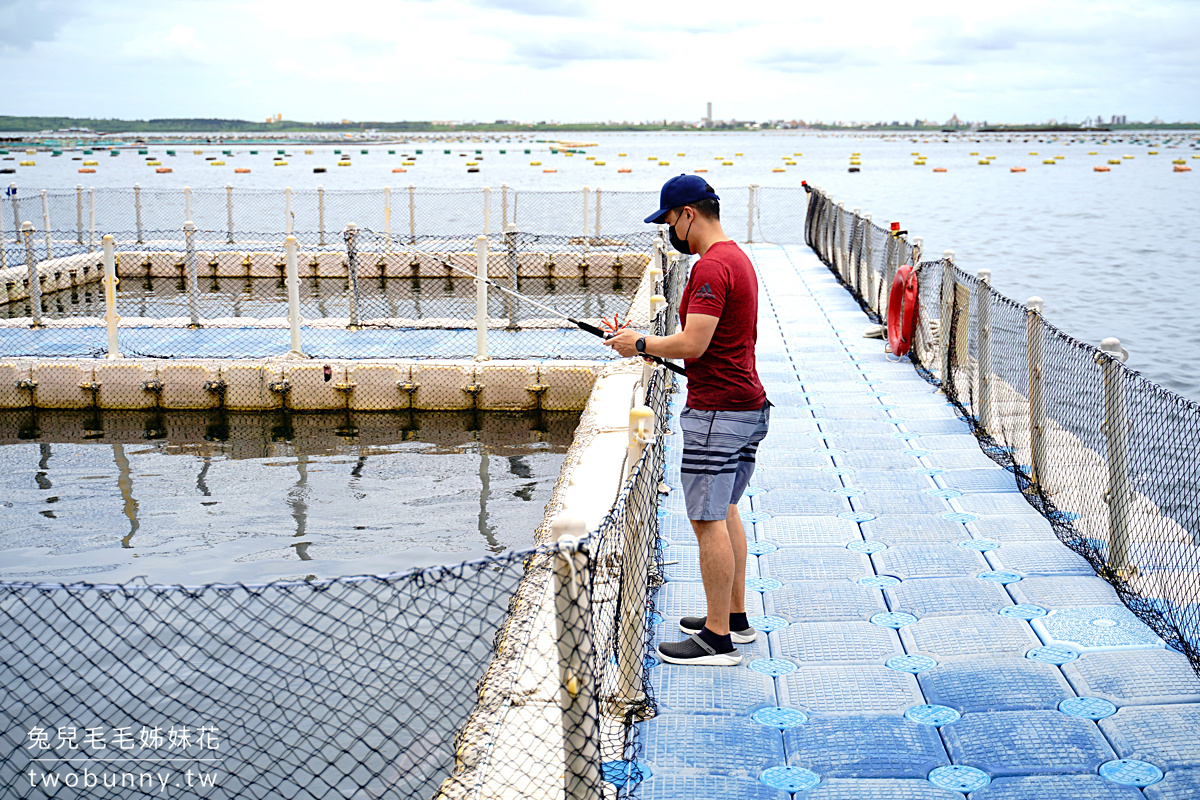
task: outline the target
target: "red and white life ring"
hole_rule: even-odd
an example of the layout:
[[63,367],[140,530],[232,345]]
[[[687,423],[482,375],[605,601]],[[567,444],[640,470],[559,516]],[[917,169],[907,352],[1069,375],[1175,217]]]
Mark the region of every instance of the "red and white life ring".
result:
[[892,284],[889,300],[887,325],[889,349],[895,356],[903,356],[908,352],[912,344],[918,309],[918,286],[916,272],[911,266],[906,264],[898,269]]

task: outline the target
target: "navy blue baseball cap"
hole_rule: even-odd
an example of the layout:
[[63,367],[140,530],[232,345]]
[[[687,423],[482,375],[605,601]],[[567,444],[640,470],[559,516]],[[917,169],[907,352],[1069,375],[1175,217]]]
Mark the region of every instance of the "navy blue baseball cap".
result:
[[681,174],[668,180],[661,189],[659,210],[646,218],[644,222],[654,224],[661,224],[665,222],[666,215],[670,210],[708,198],[719,200],[718,196],[702,177],[694,175]]

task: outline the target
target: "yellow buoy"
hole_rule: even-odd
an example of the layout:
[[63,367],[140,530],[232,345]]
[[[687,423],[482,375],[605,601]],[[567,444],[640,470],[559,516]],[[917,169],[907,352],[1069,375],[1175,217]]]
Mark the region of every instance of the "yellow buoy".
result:
[[772,170],[775,173],[781,173],[786,172],[786,169],[781,167],[777,167]]
[[925,159],[919,159],[914,161],[914,165],[922,166],[927,164]]
[[1110,159],[1107,163],[1111,165],[1118,165],[1122,163],[1120,159]]
[[851,165],[861,165],[861,160],[859,159],[851,159],[850,162]]
[[1123,155],[1122,158],[1125,159],[1132,159],[1135,157],[1132,155]]
[[792,155],[795,157],[801,157],[803,153],[797,152]]
[[351,166],[351,161],[344,160],[342,161],[338,161],[337,164],[339,166]]
[[1158,153],[1158,151],[1148,151],[1148,155],[1157,155]]
[[625,157],[628,155],[625,153],[618,153],[618,156],[621,157]]
[[1054,159],[1044,159],[1042,163],[1044,164],[1051,165],[1055,164],[1058,162]]
[[677,155],[679,157],[684,157],[687,155],[683,152],[678,152]]
[[35,166],[37,162],[30,160],[28,161],[20,161],[19,164],[21,166]]
[[790,160],[786,161],[785,162],[785,166],[793,166],[797,165],[797,162]]
[[532,166],[541,166],[542,162],[538,161],[531,161],[530,164]]
[[1057,155],[1053,157],[1056,160],[1061,160],[1065,159],[1065,155]]
[[733,165],[733,161],[722,161],[722,165],[730,166]]
[[161,161],[155,160],[151,160],[146,162],[147,167],[148,166],[161,166]]
[[305,149],[304,152],[305,155],[312,155],[314,151],[311,149]]
[[986,159],[981,159],[977,162],[981,165],[988,165],[992,162]]
[[978,156],[979,154],[979,152],[970,152],[969,155],[974,156]]
[[735,153],[735,157],[743,157],[743,153]]
[[660,159],[656,156],[651,156],[646,160],[653,161],[657,161]]
[[34,155],[36,154],[36,150],[34,149],[26,149],[25,152],[26,155]]
[[586,160],[589,160],[594,161],[596,157],[592,156],[588,156],[587,155]]
[[665,161],[661,160],[657,162],[659,166],[665,166],[669,165],[670,161]]
[[786,161],[791,159],[793,157],[785,156],[781,158],[783,159],[782,160]]
[[212,165],[215,166],[221,166],[225,165],[225,162],[220,160],[215,160],[209,163]]
[[[1184,164],[1186,163],[1184,159],[1180,158],[1181,159],[1175,159],[1171,162],[1174,164]],[[84,162],[85,164],[89,162]]]
[[198,149],[193,151],[194,156],[195,155],[203,155],[203,150],[198,150]]
[[1090,151],[1089,150],[1088,155],[1097,155],[1098,153],[1098,151]]
[[285,161],[277,160],[272,164],[275,166],[287,166],[289,162]]
[[415,161],[402,161],[402,165],[405,166],[411,166],[415,165]]
[[914,156],[918,156],[920,155],[919,152],[913,152],[909,155]]
[[97,166],[99,161],[94,160],[86,160],[82,162],[84,166]]
[[598,166],[603,166],[607,163],[606,162],[601,160],[598,160],[594,161],[594,164]]
[[474,166],[478,166],[478,162],[474,161],[468,161],[467,163],[466,161],[466,166],[470,167]]
[[1031,156],[1037,156],[1039,152],[1035,151],[1030,151],[1029,154]]

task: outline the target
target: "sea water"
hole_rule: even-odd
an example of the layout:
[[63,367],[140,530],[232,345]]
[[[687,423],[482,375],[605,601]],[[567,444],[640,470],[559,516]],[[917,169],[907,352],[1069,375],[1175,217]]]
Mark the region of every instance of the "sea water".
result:
[[[82,150],[37,154],[35,167],[23,167],[10,179],[23,189],[73,189],[75,185],[166,190],[234,186],[240,213],[282,216],[282,189],[369,189],[510,187],[561,192],[562,215],[580,216],[578,192],[582,187],[647,192],[646,203],[653,206],[653,193],[668,176],[699,171],[714,187],[799,187],[802,180],[822,187],[848,208],[860,208],[882,224],[895,220],[912,235],[923,237],[927,258],[954,248],[958,265],[969,272],[990,269],[994,288],[1021,303],[1035,295],[1044,298],[1046,318],[1069,334],[1092,345],[1115,335],[1130,352],[1130,366],[1177,393],[1200,400],[1200,372],[1182,366],[1200,346],[1200,327],[1194,324],[1200,245],[1200,172],[1174,173],[1173,158],[1200,167],[1197,131],[1175,131],[1080,134],[900,134],[776,131],[774,132],[568,133],[564,137],[592,145],[571,156],[551,152],[550,134],[421,137],[365,146],[358,144],[187,144],[149,147],[149,154],[175,171],[159,175],[132,149],[115,158],[100,152],[96,174],[77,175]],[[652,207],[628,215],[627,226],[606,215],[605,230],[639,230]],[[801,240],[804,207],[796,204],[793,240]],[[287,166],[272,166],[278,148],[286,151]],[[11,211],[5,209],[3,230],[12,235]],[[40,224],[40,207],[22,213]],[[859,172],[848,172],[853,154],[858,152]],[[217,156],[225,166],[212,166],[205,156]],[[471,234],[474,223],[464,215],[461,222]],[[1109,172],[1092,171],[1116,159]],[[348,154],[351,167],[336,166]],[[400,167],[406,154],[415,164]]]

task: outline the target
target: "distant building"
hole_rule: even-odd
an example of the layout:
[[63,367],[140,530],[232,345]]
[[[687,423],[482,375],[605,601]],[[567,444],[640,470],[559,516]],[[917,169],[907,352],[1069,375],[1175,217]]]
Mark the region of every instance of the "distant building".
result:
[[1127,124],[1127,115],[1112,115],[1110,124],[1115,125],[1122,125]]
[[946,127],[961,127],[964,123],[958,118],[956,113],[945,123]]

